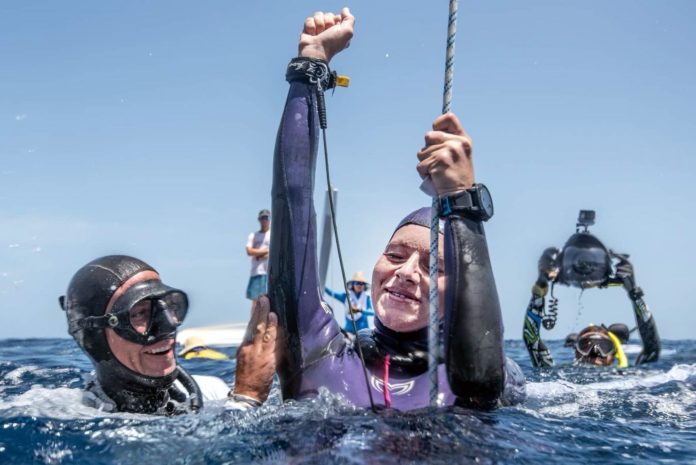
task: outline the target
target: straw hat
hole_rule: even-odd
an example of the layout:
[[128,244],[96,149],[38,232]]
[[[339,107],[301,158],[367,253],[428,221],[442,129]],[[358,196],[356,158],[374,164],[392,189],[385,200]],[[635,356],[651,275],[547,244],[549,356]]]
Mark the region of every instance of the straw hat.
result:
[[201,337],[197,336],[190,336],[185,340],[183,349],[177,355],[182,356],[193,349],[206,346],[205,341]]
[[365,284],[366,288],[370,285],[369,284],[362,271],[358,271],[353,274],[351,278],[347,283],[349,286],[353,283],[360,283]]

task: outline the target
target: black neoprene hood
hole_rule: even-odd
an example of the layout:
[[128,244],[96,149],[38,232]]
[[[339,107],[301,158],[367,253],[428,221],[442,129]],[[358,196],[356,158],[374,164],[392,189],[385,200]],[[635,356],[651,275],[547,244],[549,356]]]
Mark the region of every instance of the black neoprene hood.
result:
[[108,304],[117,289],[133,276],[144,271],[157,271],[152,267],[139,259],[122,255],[112,255],[99,258],[90,262],[78,270],[70,281],[66,295],[61,300],[61,305],[66,313],[70,333],[78,344],[91,359],[95,368],[97,379],[104,390],[111,398],[118,398],[119,393],[123,391],[146,394],[156,393],[171,386],[177,374],[177,370],[164,377],[150,377],[134,372],[119,362],[111,351],[106,338],[105,328],[81,328],[78,322],[84,318],[104,315]]
[[99,258],[90,262],[78,270],[70,281],[63,305],[69,323],[69,332],[80,346],[97,362],[107,355],[111,356],[103,331],[95,329],[86,330],[78,327],[77,322],[86,317],[105,315],[107,305],[117,289],[133,276],[144,271],[156,271],[148,264],[138,259],[122,255],[112,255]]

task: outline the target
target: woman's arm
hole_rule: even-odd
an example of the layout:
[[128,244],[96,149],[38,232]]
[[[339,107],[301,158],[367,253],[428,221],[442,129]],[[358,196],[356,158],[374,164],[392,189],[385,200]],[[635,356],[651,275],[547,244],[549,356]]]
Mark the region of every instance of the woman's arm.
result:
[[[481,408],[488,408],[496,405],[504,389],[505,379],[502,316],[482,223],[469,218],[466,214],[455,211],[447,217],[445,224],[445,244],[444,251],[446,280],[445,303],[445,358],[450,387],[461,403]],[[474,185],[474,172],[472,160],[472,141],[455,115],[448,113],[437,118],[433,124],[433,130],[425,135],[425,147],[418,152],[419,163],[417,169],[421,177],[429,177],[439,196],[443,197],[461,193]]]
[[450,386],[463,404],[483,408],[493,407],[502,393],[505,379],[504,366],[502,315],[482,224],[456,215],[451,215],[445,229],[445,265],[447,286],[445,296],[445,357]]
[[325,286],[324,293],[333,298],[343,303],[345,303],[346,297],[346,293],[336,292]]
[[[273,233],[271,237],[269,276],[269,295],[272,307],[278,314],[279,325],[284,331],[286,349],[277,366],[284,398],[293,398],[299,390],[303,368],[330,353],[343,343],[343,336],[329,309],[321,301],[317,270],[316,217],[313,202],[314,178],[319,130],[315,85],[298,78],[290,83],[290,89],[277,136],[274,159],[272,194],[272,215]],[[352,17],[338,17],[338,26],[342,26],[343,35],[327,23],[337,20],[322,14],[321,28],[313,18],[307,18],[300,42],[300,57],[328,59],[347,45],[352,33]],[[342,48],[335,48],[341,39],[343,44]]]
[[363,315],[368,316],[374,316],[374,313],[371,300],[371,296],[368,296],[367,299],[366,309],[363,311]]

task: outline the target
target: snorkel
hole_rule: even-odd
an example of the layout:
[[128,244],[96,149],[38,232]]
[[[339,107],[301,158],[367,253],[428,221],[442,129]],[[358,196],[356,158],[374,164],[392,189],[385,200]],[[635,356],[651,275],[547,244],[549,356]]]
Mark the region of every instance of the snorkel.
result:
[[611,331],[607,330],[608,335],[614,344],[616,352],[615,356],[615,360],[616,360],[619,368],[624,368],[628,367],[628,360],[623,349],[621,342],[617,336]]

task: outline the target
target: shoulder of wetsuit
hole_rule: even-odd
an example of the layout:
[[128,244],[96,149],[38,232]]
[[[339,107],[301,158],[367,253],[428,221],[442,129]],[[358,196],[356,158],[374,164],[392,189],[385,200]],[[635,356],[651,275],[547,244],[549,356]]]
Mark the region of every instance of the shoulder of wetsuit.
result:
[[519,366],[515,361],[508,357],[505,357],[505,380],[503,392],[499,400],[499,404],[502,406],[507,406],[519,404],[526,399],[526,379],[524,374]]

